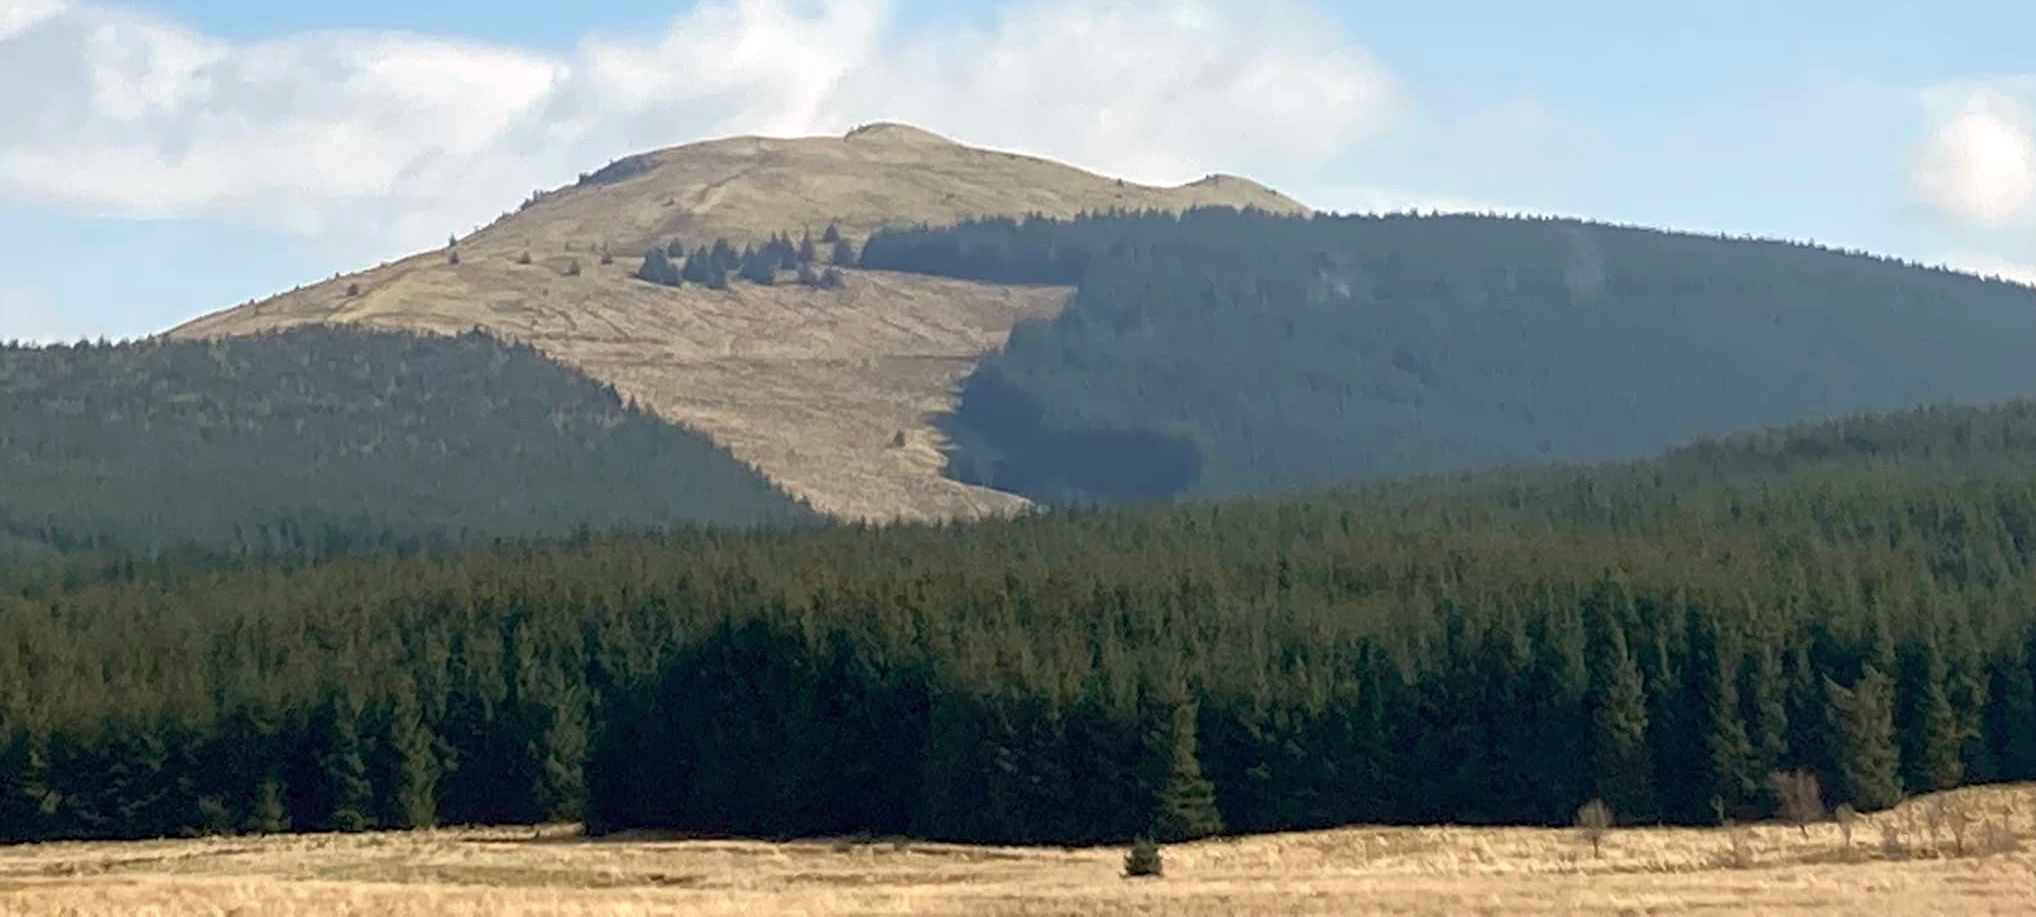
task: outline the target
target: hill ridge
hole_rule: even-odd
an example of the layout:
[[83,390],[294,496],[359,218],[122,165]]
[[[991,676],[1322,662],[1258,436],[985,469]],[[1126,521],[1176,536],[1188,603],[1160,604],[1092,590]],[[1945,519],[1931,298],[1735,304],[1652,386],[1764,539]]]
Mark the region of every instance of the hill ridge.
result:
[[523,207],[442,249],[424,252],[195,319],[166,332],[172,338],[217,338],[309,324],[359,324],[378,328],[448,333],[476,328],[525,342],[606,382],[668,419],[700,430],[796,496],[839,518],[878,520],[966,518],[1021,509],[1025,499],[943,478],[945,440],[933,420],[953,408],[953,385],[984,354],[998,349],[1019,319],[1051,317],[1065,304],[1066,288],[1010,286],[852,270],[841,290],[738,283],[729,291],[656,286],[633,279],[648,246],[702,246],[724,237],[739,249],[779,233],[819,235],[831,225],[856,245],[885,226],[946,225],[976,216],[1066,216],[1113,209],[1178,211],[1217,205],[1304,214],[1307,207],[1251,181],[1227,178],[1162,189],[1114,179],[1041,158],[967,146],[908,125],[882,121],[842,136],[785,138],[745,136],[710,139],[621,158],[563,188],[534,193]]

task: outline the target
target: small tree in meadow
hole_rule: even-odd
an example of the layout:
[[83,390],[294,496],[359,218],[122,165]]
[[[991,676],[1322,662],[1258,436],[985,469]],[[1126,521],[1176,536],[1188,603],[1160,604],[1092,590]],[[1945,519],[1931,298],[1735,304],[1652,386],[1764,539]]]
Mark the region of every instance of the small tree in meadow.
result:
[[1824,810],[1819,781],[1813,773],[1799,770],[1787,772],[1776,772],[1769,775],[1769,786],[1777,802],[1779,814],[1786,820],[1798,827],[1803,836],[1807,838],[1807,825],[1823,818]]
[[1134,842],[1125,860],[1124,875],[1127,878],[1159,877],[1163,875],[1164,868],[1162,855],[1159,844],[1150,837],[1139,837]]
[[1602,842],[1613,825],[1613,814],[1602,799],[1594,799],[1580,807],[1576,815],[1575,824],[1584,838],[1591,843],[1594,857],[1601,858],[1602,854],[1601,848]]

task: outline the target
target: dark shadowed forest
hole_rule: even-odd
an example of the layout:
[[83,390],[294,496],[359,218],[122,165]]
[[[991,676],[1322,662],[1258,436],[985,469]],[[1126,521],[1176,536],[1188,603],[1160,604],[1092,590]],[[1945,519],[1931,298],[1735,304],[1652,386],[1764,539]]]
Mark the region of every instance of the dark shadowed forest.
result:
[[1911,793],[1980,781],[2036,778],[2036,405],[1935,409],[1702,442],[1653,461],[1381,482],[1354,490],[1184,506],[1061,511],[974,525],[642,536],[297,565],[157,563],[16,567],[0,606],[0,836],[16,839],[584,819],[596,833],[642,826],[761,837],[869,832],[976,841],[1070,843],[1381,822],[1565,823],[1585,799],[1604,798],[1620,821],[1702,824],[1772,813],[1768,773],[1801,768],[1819,776],[1832,801],[1878,810]]
[[813,515],[709,440],[628,405],[614,391],[531,350],[476,334],[442,337],[324,328],[226,340],[0,348],[0,559],[61,553],[150,555],[188,551],[303,557],[623,530],[639,531],[691,524],[791,524]]
[[1557,461],[1639,458],[1704,435],[1952,401],[1972,403],[2036,394],[2036,292],[2027,287],[1798,244],[1690,235],[1564,220],[1450,216],[1291,217],[1210,208],[1185,214],[1104,214],[1067,221],[993,219],[952,228],[882,231],[865,245],[862,266],[1007,282],[1078,284],[1075,302],[1053,322],[1023,326],[966,381],[953,421],[952,475],[1056,503],[1228,496],[1339,484],[1355,479]]

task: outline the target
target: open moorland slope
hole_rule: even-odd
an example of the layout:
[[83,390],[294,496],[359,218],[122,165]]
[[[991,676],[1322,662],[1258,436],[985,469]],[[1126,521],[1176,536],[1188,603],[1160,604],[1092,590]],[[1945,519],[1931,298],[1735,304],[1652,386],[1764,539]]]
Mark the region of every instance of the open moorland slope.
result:
[[1021,319],[1052,315],[1066,300],[1065,288],[1003,286],[909,275],[850,271],[842,289],[736,283],[728,290],[662,287],[634,279],[645,249],[679,240],[689,248],[725,238],[739,248],[781,233],[821,235],[830,224],[856,243],[881,226],[951,223],[968,216],[1037,214],[1060,216],[1111,209],[1177,210],[1220,204],[1296,214],[1302,205],[1246,180],[1218,175],[1174,189],[1121,182],[1041,159],[968,147],[913,128],[881,123],[836,138],[736,138],[689,145],[623,159],[567,188],[537,195],[520,210],[442,250],[424,253],[200,318],[170,332],[179,339],[240,335],[308,324],[343,323],[440,333],[482,328],[532,345],[607,382],[666,417],[697,428],[821,511],[845,518],[914,519],[969,517],[1023,506],[1022,498],[945,479],[935,416],[952,406],[954,384]]
[[[1849,843],[1838,826],[1618,830],[1605,840],[1600,858],[1574,830],[1520,828],[1359,828],[1217,840],[1165,848],[1165,878],[1123,880],[1121,849],[1001,848],[894,842],[585,841],[560,830],[509,829],[23,846],[0,851],[0,915],[388,914],[392,915],[733,914],[1241,915],[1278,914],[2024,914],[2036,909],[2035,868],[2036,796],[2027,785],[1965,790],[1917,800],[1854,824]],[[1931,823],[1954,812],[1972,819],[1962,839]]]

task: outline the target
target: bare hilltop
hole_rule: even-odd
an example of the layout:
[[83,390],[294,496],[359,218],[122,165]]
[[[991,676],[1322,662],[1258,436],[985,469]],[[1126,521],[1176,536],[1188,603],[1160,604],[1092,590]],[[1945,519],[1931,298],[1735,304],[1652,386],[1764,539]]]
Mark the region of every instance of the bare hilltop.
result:
[[671,419],[708,434],[792,493],[835,517],[884,521],[966,518],[1022,508],[1024,499],[943,478],[943,442],[932,422],[952,405],[954,384],[982,355],[1000,347],[1017,321],[1056,314],[1069,295],[1065,288],[1000,286],[902,274],[848,270],[841,288],[735,282],[727,290],[661,286],[634,279],[646,249],[678,242],[689,249],[724,238],[738,248],[781,234],[821,236],[830,225],[855,244],[880,227],[951,223],[970,217],[1227,206],[1305,213],[1302,204],[1246,179],[1217,175],[1170,189],[1120,181],[1040,158],[969,147],[916,128],[876,123],[837,137],[720,139],[627,157],[558,190],[535,195],[520,210],[449,246],[202,317],[169,332],[180,339],[243,335],[309,324],[346,324],[437,333],[482,329],[534,345]]

